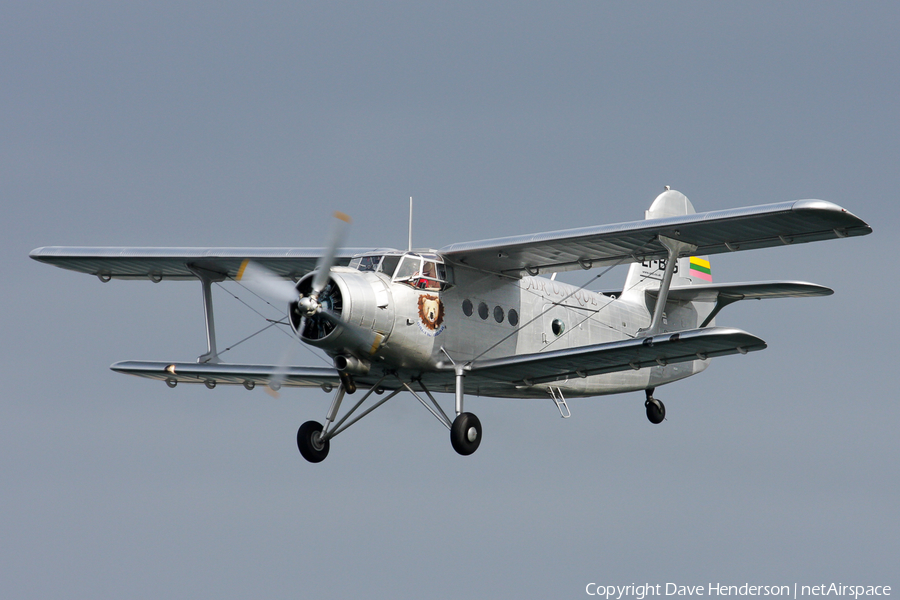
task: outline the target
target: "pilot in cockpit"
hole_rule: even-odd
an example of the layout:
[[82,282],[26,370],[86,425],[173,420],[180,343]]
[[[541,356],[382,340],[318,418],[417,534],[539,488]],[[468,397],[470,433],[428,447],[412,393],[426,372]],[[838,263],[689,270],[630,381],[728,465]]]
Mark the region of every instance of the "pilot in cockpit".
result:
[[428,261],[424,261],[423,270],[420,277],[417,279],[415,287],[422,289],[433,290],[440,290],[440,283],[437,281],[435,267],[435,263]]

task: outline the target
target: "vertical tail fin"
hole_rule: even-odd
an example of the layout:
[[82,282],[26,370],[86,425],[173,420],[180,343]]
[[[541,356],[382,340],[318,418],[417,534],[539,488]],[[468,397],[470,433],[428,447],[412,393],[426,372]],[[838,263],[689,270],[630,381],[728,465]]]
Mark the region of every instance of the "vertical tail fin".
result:
[[[623,295],[633,296],[641,302],[644,290],[650,288],[659,288],[665,265],[664,261],[654,260],[641,263],[633,263],[630,267],[623,290]],[[647,220],[692,214],[696,212],[688,198],[684,194],[668,188],[655,199],[644,215]],[[712,282],[711,264],[707,256],[680,257],[672,282],[673,287]]]

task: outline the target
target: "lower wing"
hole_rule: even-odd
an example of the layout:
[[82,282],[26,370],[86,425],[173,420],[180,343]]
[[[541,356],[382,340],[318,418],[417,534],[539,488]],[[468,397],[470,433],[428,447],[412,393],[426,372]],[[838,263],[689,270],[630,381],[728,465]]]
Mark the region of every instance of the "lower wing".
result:
[[242,384],[250,390],[257,384],[267,384],[276,372],[282,385],[293,387],[309,387],[336,386],[341,382],[338,373],[335,369],[326,367],[296,367],[292,366],[280,368],[269,365],[256,365],[197,363],[181,363],[142,361],[123,361],[112,364],[110,368],[116,372],[165,381],[172,387],[178,383],[205,383],[209,388],[219,384],[231,385]]
[[575,377],[582,377],[705,359],[766,349],[766,343],[758,337],[734,328],[712,327],[580,347],[473,362],[466,373],[466,378],[484,380],[491,383],[517,386],[544,383]]
[[[766,343],[758,337],[734,328],[712,327],[547,352],[519,355],[473,362],[465,367],[466,384],[493,390],[513,389],[575,377],[582,377],[665,365],[761,350],[766,348]],[[204,383],[209,387],[241,384],[251,390],[256,384],[266,385],[276,373],[281,385],[292,387],[321,387],[329,389],[340,384],[339,371],[328,367],[286,367],[282,369],[268,365],[257,365],[124,361],[113,364],[110,368],[117,372],[165,381],[173,387],[179,383]],[[454,367],[446,364],[438,372],[419,373],[416,379],[428,384],[434,391],[453,392]],[[362,385],[374,385],[376,381],[383,381],[383,387],[393,389],[401,385],[391,377],[385,381],[371,373],[356,380]]]

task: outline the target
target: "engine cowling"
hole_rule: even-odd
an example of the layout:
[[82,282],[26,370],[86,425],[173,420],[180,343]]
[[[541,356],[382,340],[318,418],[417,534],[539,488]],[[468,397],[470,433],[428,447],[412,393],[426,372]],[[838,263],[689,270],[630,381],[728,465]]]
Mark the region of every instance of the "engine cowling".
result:
[[298,282],[296,288],[301,297],[301,301],[290,303],[289,314],[291,326],[304,342],[324,349],[332,355],[349,353],[360,358],[370,358],[387,339],[391,332],[394,320],[389,285],[380,273],[362,272],[344,267],[333,267],[327,282],[318,295],[320,310],[306,317],[301,305],[302,299],[311,297],[314,274],[310,273]]

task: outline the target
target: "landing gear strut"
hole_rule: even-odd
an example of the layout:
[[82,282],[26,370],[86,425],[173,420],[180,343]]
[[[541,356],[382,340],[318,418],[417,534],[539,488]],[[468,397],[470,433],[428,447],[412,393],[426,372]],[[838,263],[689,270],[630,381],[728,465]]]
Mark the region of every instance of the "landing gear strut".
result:
[[660,400],[653,397],[654,388],[645,389],[646,399],[645,404],[647,419],[654,424],[660,424],[665,419],[666,413],[665,405]]
[[[353,406],[342,417],[337,418],[345,393],[350,393],[342,380],[326,416],[324,427],[320,422],[308,421],[299,428],[297,435],[298,450],[307,461],[315,463],[321,462],[327,457],[331,439],[389,400],[403,391],[408,391],[450,431],[451,444],[456,452],[461,455],[469,455],[475,452],[481,443],[482,429],[480,421],[474,414],[463,411],[462,368],[457,371],[456,417],[452,422],[421,380],[404,381],[395,374],[386,374],[374,383]],[[359,414],[353,414],[374,394],[380,394],[385,392],[383,385],[387,377],[396,378],[400,386],[385,395]],[[425,394],[426,398],[421,397],[420,392]],[[415,383],[419,390],[412,388]]]
[[470,455],[476,451],[480,444],[482,435],[482,429],[480,421],[475,415],[464,411],[464,381],[465,371],[462,365],[457,365],[446,351],[441,348],[454,365],[456,385],[455,394],[455,407],[457,415],[450,428],[451,445],[458,454],[465,456]]

